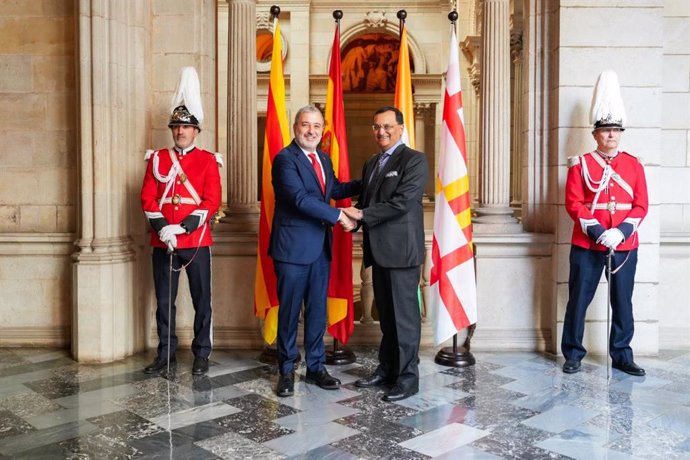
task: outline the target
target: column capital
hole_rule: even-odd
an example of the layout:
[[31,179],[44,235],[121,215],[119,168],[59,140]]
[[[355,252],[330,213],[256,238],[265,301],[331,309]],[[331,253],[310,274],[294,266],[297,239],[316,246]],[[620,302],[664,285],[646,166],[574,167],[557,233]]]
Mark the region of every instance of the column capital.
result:
[[417,118],[423,118],[427,115],[433,104],[432,103],[424,102],[420,102],[418,103],[416,102],[413,104],[415,116]]
[[480,95],[481,83],[481,38],[478,34],[471,36],[467,36],[463,41],[461,45],[461,49],[470,63],[469,69],[469,78],[476,95]]
[[523,35],[521,30],[514,30],[510,33],[510,51],[512,62],[516,62],[522,59],[523,41]]

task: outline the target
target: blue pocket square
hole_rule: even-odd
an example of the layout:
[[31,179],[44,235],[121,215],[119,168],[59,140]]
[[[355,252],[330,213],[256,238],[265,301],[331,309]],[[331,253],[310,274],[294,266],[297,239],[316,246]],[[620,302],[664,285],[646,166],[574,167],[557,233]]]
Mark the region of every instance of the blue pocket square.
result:
[[394,170],[389,172],[385,175],[385,178],[394,177],[398,176],[398,172]]

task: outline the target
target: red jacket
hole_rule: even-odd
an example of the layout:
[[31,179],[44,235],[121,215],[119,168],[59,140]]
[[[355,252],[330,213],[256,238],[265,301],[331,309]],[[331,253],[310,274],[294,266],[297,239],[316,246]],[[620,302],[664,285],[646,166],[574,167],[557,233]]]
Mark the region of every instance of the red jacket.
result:
[[[162,149],[154,152],[149,158],[141,192],[141,201],[143,210],[152,228],[150,245],[157,247],[167,247],[158,236],[160,229],[169,224],[181,224],[188,232],[177,236],[177,248],[193,248],[213,245],[209,222],[221,205],[221,182],[218,165],[214,153],[195,148],[185,154],[180,154],[174,150]],[[173,162],[170,154],[171,150],[182,170],[172,171]]]
[[[565,193],[565,205],[567,211],[575,223],[572,235],[572,244],[581,247],[601,251],[608,251],[606,247],[595,242],[606,229],[616,227],[622,231],[625,239],[615,250],[622,251],[638,248],[637,228],[648,212],[648,195],[644,169],[638,158],[625,152],[621,152],[609,161],[596,152],[590,152],[578,157],[570,158]],[[606,164],[610,164],[613,174],[609,182],[609,186],[601,190],[595,209],[591,209],[595,195],[595,191],[598,187],[597,182],[601,181]]]

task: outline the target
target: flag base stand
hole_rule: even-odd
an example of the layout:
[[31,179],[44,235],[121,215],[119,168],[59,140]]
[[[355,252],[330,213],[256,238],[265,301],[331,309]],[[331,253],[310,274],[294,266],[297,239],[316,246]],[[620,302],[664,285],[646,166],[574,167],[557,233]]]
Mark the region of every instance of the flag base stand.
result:
[[333,365],[342,365],[351,364],[356,362],[356,357],[354,353],[348,348],[344,346],[340,347],[338,340],[334,339],[333,348],[332,350],[326,350],[326,364]]
[[459,347],[457,345],[457,334],[453,336],[453,347],[445,347],[439,350],[434,360],[436,364],[452,367],[467,367],[475,364],[476,361],[473,355],[470,351],[470,341],[477,324],[473,324],[468,327],[468,334],[463,346]]
[[[259,361],[262,363],[272,365],[278,365],[278,353],[276,348],[268,345],[265,345],[259,357]],[[301,360],[301,355],[299,352],[295,361],[296,366]]]

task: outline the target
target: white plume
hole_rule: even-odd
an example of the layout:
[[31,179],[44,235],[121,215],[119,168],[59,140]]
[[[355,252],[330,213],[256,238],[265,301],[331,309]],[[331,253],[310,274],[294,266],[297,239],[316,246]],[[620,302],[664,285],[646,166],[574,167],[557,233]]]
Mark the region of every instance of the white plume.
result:
[[594,91],[591,106],[590,122],[593,126],[596,122],[615,123],[625,126],[626,120],[626,114],[621,96],[619,83],[617,75],[613,70],[605,70],[599,75]]
[[172,113],[177,106],[185,105],[187,109],[198,121],[201,125],[204,116],[201,99],[199,79],[195,68],[190,66],[182,68],[179,83],[172,99],[170,111]]

